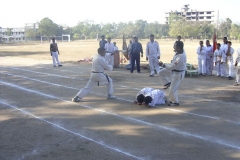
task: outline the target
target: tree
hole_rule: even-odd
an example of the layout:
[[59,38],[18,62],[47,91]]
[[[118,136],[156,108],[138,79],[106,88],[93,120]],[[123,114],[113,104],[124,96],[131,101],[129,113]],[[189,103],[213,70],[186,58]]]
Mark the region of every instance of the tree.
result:
[[228,18],[224,21],[220,22],[219,28],[218,31],[218,35],[222,36],[220,37],[225,37],[225,36],[230,38],[230,34],[231,26],[232,22],[231,19]]
[[37,34],[35,29],[33,28],[25,28],[25,34],[26,38],[32,39],[31,40],[35,38]]
[[41,36],[55,36],[57,33],[58,29],[58,25],[54,23],[51,19],[47,18],[42,19],[39,23],[39,28],[38,30]]
[[237,40],[239,36],[240,38],[240,25],[236,24],[232,24],[231,29],[231,30],[230,34],[232,38],[236,39],[237,37]]
[[6,34],[8,35],[6,36],[11,36],[12,34],[12,28],[7,28]]
[[80,38],[80,34],[76,33],[73,35],[73,39],[75,40],[79,40]]

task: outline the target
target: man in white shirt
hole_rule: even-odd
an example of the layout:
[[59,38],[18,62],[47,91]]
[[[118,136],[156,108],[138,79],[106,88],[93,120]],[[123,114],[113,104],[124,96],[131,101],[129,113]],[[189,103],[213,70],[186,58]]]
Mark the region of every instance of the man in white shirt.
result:
[[227,67],[228,80],[232,80],[233,79],[232,77],[233,67],[234,63],[233,65],[234,61],[233,63],[233,57],[234,49],[230,46],[232,45],[231,41],[229,41],[227,42],[228,46],[228,49],[226,53],[226,67],[227,65],[226,69]]
[[183,49],[183,42],[179,41],[177,42],[176,43],[176,53],[173,58],[172,63],[168,65],[166,65],[166,68],[160,70],[159,75],[160,80],[164,86],[164,89],[166,89],[169,87],[170,87],[169,96],[169,106],[178,106],[179,104],[177,91],[181,81],[184,77],[185,76],[186,62],[186,54],[184,50]]
[[155,41],[154,40],[154,35],[151,34],[150,37],[150,42],[147,43],[146,48],[146,60],[149,61],[150,73],[150,77],[153,77],[154,75],[154,66],[157,72],[158,74],[160,70],[159,66],[160,52],[159,44]]
[[145,88],[144,88],[137,93],[136,98],[134,101],[135,104],[142,105],[144,101],[145,95],[150,92],[154,90],[153,88],[147,87]]
[[236,78],[236,82],[235,80],[234,86],[238,86],[240,83],[240,47],[237,51],[237,56],[235,64],[235,67],[237,67]]
[[155,107],[155,105],[159,105],[164,104],[166,103],[166,99],[165,94],[164,92],[158,89],[154,89],[156,90],[153,90],[149,92],[145,95],[144,102],[144,103],[148,108]]
[[75,102],[80,102],[82,98],[86,96],[91,90],[96,83],[99,85],[99,83],[106,84],[107,88],[108,96],[107,94],[107,99],[111,99],[116,98],[112,95],[113,93],[113,88],[112,79],[105,74],[103,70],[107,70],[112,71],[113,67],[113,66],[108,64],[105,60],[104,55],[105,57],[106,52],[104,48],[99,48],[98,50],[98,54],[94,56],[92,64],[92,71],[91,76],[85,87],[80,90],[74,98],[72,98],[72,101]]
[[210,44],[209,40],[206,40],[206,74],[211,75],[212,75],[213,65],[213,48]]
[[106,42],[104,49],[105,47],[106,53],[105,58],[108,63],[113,66],[114,64],[114,46],[112,42],[111,44],[111,39],[112,38],[108,37],[107,42],[107,44]]
[[[222,72],[221,71],[222,67],[220,66],[223,64],[222,61],[222,56],[224,56],[222,50],[220,48],[221,46],[219,42],[217,45],[217,48],[214,52],[213,60],[215,67],[216,65],[217,75],[216,76],[220,77]],[[225,68],[224,69],[225,71]]]
[[200,41],[199,44],[200,45],[197,50],[198,58],[198,74],[200,75],[204,75],[205,77],[206,73],[206,49],[203,45],[203,41]]

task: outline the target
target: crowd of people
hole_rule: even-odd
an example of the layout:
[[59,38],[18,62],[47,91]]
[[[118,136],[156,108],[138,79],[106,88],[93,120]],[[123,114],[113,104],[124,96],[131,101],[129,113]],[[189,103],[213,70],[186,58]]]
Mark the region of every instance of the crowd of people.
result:
[[237,53],[237,57],[235,61],[234,60],[233,56],[234,52],[231,41],[228,41],[227,37],[222,38],[224,39],[222,44],[218,43],[217,42],[216,49],[215,49],[211,46],[209,40],[206,40],[206,46],[204,46],[203,41],[199,41],[199,46],[196,53],[197,53],[198,57],[198,71],[199,75],[203,75],[204,76],[208,75],[212,75],[213,70],[215,69],[217,73],[216,76],[224,78],[225,77],[229,78],[227,79],[229,80],[233,80],[233,68],[235,64],[236,68],[238,66],[236,74],[236,80],[234,84],[235,86],[239,85],[239,77],[240,71],[239,67],[240,55],[240,48],[236,51]]
[[[159,68],[159,61],[161,54],[159,44],[154,39],[154,35],[150,34],[150,40],[146,46],[146,59],[149,63],[150,73],[150,77],[153,77],[156,70],[164,90],[170,88],[168,99],[166,98],[165,93],[158,89],[144,88],[137,94],[136,99],[133,103],[139,104],[143,104],[149,107],[153,107],[157,104],[163,104],[168,103],[169,106],[179,106],[178,93],[178,88],[182,79],[184,78],[185,74],[187,58],[184,48],[184,44],[181,40],[181,36],[178,36],[178,39],[173,46],[175,54],[170,64],[166,64],[164,68]],[[234,61],[233,56],[234,50],[231,45],[232,45],[231,41],[227,41],[227,37],[223,37],[223,44],[218,43],[215,50],[213,48],[210,44],[209,40],[206,40],[206,46],[204,46],[203,41],[199,41],[199,46],[197,50],[198,60],[198,74],[203,76],[212,75],[214,68],[217,72],[216,76],[223,77],[228,77],[229,81],[233,79],[233,71]],[[114,99],[113,92],[113,80],[103,71],[107,70],[112,71],[114,64],[114,55],[118,49],[115,42],[111,44],[111,37],[106,40],[103,34],[102,39],[99,43],[98,54],[93,57],[92,66],[92,72],[89,80],[84,88],[82,88],[72,100],[74,102],[80,102],[82,98],[86,96],[94,86],[94,85],[99,83],[106,84],[107,88],[107,99]],[[138,37],[134,36],[127,47],[127,51],[129,58],[129,62],[131,65],[130,73],[132,74],[136,64],[137,72],[141,73],[140,62],[140,57],[143,57],[143,49],[142,44],[138,42]],[[58,60],[59,51],[54,39],[50,46],[50,51],[53,58],[53,62],[54,68],[58,63],[58,66],[62,66]],[[236,80],[234,84],[235,86],[239,85],[240,75],[240,47],[237,51],[237,57],[235,63],[236,68],[237,66]]]

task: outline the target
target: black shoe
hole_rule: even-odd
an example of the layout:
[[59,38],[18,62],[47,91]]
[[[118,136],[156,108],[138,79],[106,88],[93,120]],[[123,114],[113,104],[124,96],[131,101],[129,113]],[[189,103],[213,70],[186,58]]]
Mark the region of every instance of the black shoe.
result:
[[62,64],[58,65],[60,67],[63,65],[60,65]]
[[170,81],[168,84],[167,82],[166,86],[165,84],[163,89],[166,89],[170,87],[171,83]]
[[179,106],[179,103],[170,103],[167,105],[172,106]]
[[149,77],[154,77],[154,75],[150,75]]
[[229,75],[228,80],[232,80],[234,79],[230,76]]
[[202,75],[202,73],[198,74],[201,75]]
[[56,65],[52,66],[55,67],[56,67]]

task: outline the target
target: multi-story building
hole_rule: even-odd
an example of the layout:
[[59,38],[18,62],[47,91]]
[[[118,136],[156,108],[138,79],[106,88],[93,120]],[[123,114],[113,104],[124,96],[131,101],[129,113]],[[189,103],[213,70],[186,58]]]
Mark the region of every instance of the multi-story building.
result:
[[210,23],[213,23],[214,21],[214,11],[205,11],[197,10],[193,10],[189,8],[189,3],[188,5],[184,5],[184,7],[180,10],[182,11],[175,11],[167,12],[166,15],[166,22],[164,23],[169,24],[169,19],[170,15],[176,15],[176,16],[185,18],[188,21],[206,21]]
[[6,42],[14,42],[25,41],[25,28],[0,28],[0,40]]

